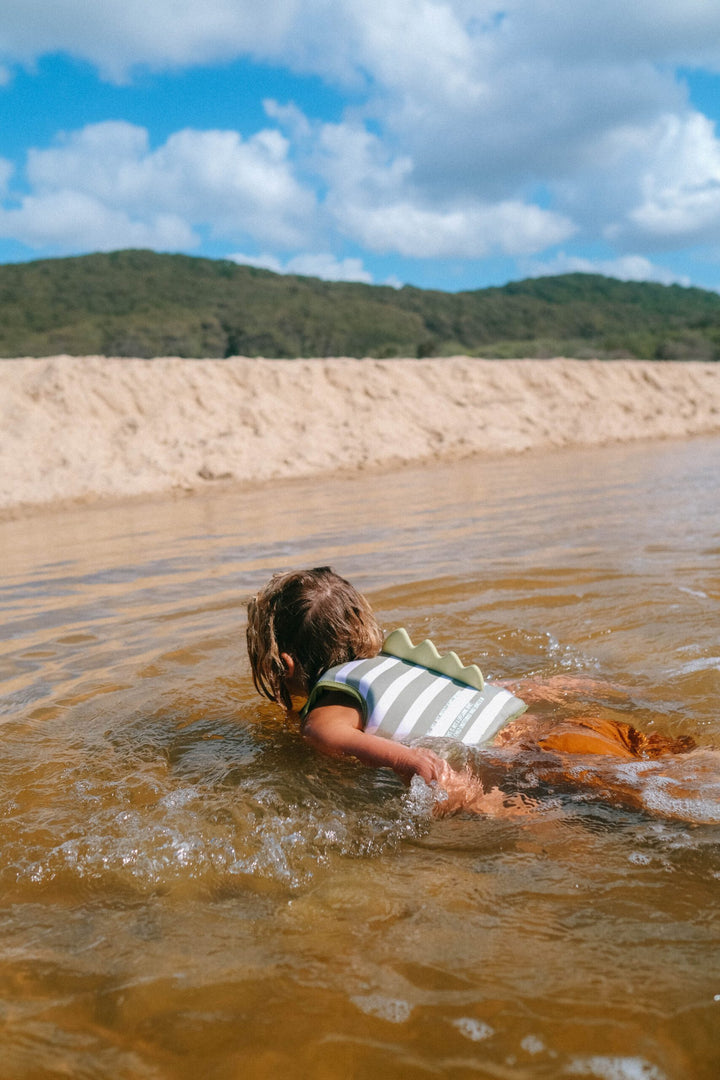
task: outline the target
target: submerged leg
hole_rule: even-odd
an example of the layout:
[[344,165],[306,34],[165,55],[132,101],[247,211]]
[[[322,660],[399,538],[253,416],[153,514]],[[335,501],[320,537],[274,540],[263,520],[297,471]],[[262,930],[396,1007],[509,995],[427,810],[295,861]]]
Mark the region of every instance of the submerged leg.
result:
[[548,795],[584,796],[626,809],[653,811],[646,796],[645,772],[620,768],[626,764],[647,762],[648,780],[664,775],[654,763],[661,759],[671,767],[696,746],[690,737],[646,735],[630,724],[601,717],[575,717],[570,720],[555,720],[526,713],[498,734],[490,748],[474,751],[465,747],[465,760],[447,764],[439,783],[447,795],[437,803],[435,812],[439,816],[462,812],[498,817],[521,817],[537,813]]
[[538,749],[562,754],[595,755],[625,758],[654,758],[685,753],[695,748],[695,740],[688,736],[671,737],[655,733],[647,735],[628,723],[596,716],[579,716],[568,719],[553,720],[527,713],[498,733],[493,745],[508,748],[516,746],[520,749]]

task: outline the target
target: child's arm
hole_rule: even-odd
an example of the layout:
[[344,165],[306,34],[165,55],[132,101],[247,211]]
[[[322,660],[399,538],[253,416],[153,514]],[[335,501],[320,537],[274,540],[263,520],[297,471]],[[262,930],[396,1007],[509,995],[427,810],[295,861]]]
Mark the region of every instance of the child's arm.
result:
[[389,767],[408,782],[417,773],[428,783],[439,779],[445,770],[445,763],[430,750],[409,747],[386,738],[369,734],[362,730],[362,719],[360,711],[346,694],[331,691],[323,695],[319,703],[307,716],[303,729],[303,737],[316,749],[330,756],[353,756],[366,765],[377,767]]
[[469,771],[457,772],[445,761],[428,749],[410,747],[363,731],[360,711],[346,694],[331,691],[323,695],[320,704],[311,710],[306,719],[303,734],[307,741],[320,751],[331,756],[353,756],[366,765],[377,767],[389,767],[407,781],[417,774],[428,783],[436,780],[443,791],[443,797],[434,804],[433,813],[438,817],[463,811],[497,817],[526,816],[532,809],[520,796],[506,796],[495,786],[486,793],[479,778],[471,775]]

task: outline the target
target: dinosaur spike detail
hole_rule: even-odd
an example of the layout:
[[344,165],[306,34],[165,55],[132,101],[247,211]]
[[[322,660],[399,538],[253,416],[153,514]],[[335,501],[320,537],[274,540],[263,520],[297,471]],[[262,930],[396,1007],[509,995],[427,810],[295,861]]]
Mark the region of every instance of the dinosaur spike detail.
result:
[[390,632],[383,645],[382,652],[425,668],[436,673],[441,674],[479,691],[483,691],[484,681],[481,671],[475,664],[464,665],[454,651],[441,655],[431,640],[427,639],[415,646],[404,628],[400,628]]

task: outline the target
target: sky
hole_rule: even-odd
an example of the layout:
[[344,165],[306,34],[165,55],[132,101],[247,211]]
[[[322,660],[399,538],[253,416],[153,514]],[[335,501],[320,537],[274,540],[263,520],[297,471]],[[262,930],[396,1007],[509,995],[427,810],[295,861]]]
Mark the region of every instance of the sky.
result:
[[458,291],[548,274],[582,271],[720,290],[720,2],[714,0],[327,0],[3,0],[0,12],[0,264],[134,247],[204,256],[325,278]]

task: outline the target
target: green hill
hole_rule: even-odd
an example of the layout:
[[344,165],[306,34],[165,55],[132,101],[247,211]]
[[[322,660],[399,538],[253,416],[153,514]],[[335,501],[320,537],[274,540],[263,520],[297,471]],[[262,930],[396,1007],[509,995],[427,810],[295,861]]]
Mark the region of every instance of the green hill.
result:
[[340,355],[381,357],[466,354],[499,357],[552,355],[714,360],[720,358],[720,295],[699,289],[620,281],[596,275],[575,274],[526,280],[501,287],[457,293],[323,281],[313,278],[280,275],[225,261],[131,250],[0,266],[0,356],[49,355],[60,353],[148,357],[163,355],[219,357],[241,354],[283,357]]

